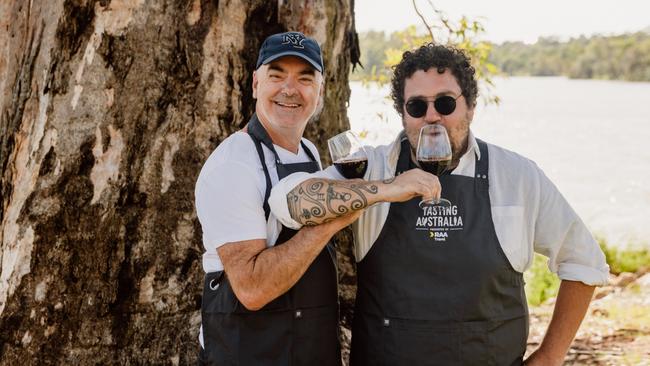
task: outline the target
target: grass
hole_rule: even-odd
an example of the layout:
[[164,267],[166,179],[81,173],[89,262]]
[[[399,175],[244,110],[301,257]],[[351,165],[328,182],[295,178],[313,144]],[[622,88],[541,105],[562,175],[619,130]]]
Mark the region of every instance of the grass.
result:
[[622,249],[614,246],[608,245],[603,238],[597,238],[598,241],[605,255],[607,262],[610,267],[610,272],[614,274],[619,274],[623,272],[636,272],[640,270],[650,268],[650,250],[647,248],[643,248],[639,245],[635,246],[631,246]]
[[[536,253],[532,266],[525,274],[526,285],[525,289],[529,305],[536,306],[557,295],[560,282],[556,275],[549,271],[547,265],[547,258]],[[650,269],[650,249],[639,246],[618,247],[607,243],[604,238],[596,238],[605,255],[606,260],[610,267],[610,272],[617,275],[623,272],[635,272],[646,269]]]
[[532,265],[524,275],[526,284],[525,286],[525,290],[529,305],[535,306],[539,305],[548,299],[557,295],[560,282],[559,278],[548,269],[547,262],[547,258],[539,254],[535,254],[534,260]]
[[[606,306],[607,318],[615,320],[621,323],[624,329],[650,329],[650,309],[643,305],[637,304],[627,304],[619,302],[614,302]],[[634,338],[638,335],[632,333],[631,337]]]

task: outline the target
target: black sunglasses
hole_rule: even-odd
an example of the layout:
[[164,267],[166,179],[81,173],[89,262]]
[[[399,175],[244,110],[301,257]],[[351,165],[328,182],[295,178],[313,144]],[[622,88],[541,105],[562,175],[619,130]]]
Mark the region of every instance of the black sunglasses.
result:
[[[407,100],[405,107],[406,111],[412,118],[420,118],[426,115],[430,100],[423,98],[418,97]],[[462,93],[456,97],[448,96],[441,96],[434,99],[433,104],[435,109],[439,114],[444,116],[452,114],[456,108],[456,101],[462,94]]]

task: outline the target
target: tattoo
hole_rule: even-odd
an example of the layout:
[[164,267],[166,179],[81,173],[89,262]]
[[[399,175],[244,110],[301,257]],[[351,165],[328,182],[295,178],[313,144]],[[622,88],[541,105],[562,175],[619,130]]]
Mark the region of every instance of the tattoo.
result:
[[383,180],[383,183],[386,184],[391,184],[395,179],[395,177],[394,177],[387,179]]
[[378,186],[372,183],[364,182],[317,180],[307,180],[287,194],[287,202],[290,214],[293,219],[302,225],[311,226],[330,221],[336,218],[368,206],[368,196],[378,193]]
[[316,225],[317,223],[311,220],[315,218],[320,218],[325,216],[325,205],[321,203],[324,195],[319,191],[324,187],[322,183],[318,182],[311,185],[305,191],[301,185],[295,188],[287,195],[287,203],[291,217],[298,222],[304,225]]

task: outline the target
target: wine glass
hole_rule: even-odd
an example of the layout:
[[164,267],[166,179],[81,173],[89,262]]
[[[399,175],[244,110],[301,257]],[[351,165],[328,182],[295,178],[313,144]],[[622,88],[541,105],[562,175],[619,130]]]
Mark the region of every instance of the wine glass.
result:
[[[444,173],[451,162],[452,158],[452,151],[448,135],[444,126],[437,124],[426,125],[421,128],[418,142],[416,158],[421,168],[430,173],[439,176]],[[422,200],[419,206],[428,205],[451,206],[451,202],[443,198],[437,200],[433,199],[429,200]]]
[[359,140],[355,134],[348,130],[333,137],[328,140],[328,145],[332,161],[341,175],[348,179],[363,178],[367,168],[368,162],[367,154]]

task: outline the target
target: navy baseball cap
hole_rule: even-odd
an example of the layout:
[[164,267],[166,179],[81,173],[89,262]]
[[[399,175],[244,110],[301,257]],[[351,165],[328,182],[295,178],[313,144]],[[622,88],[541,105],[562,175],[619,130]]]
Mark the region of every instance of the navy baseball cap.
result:
[[310,38],[299,32],[287,32],[272,35],[265,39],[260,49],[256,67],[257,70],[261,65],[266,64],[281,57],[290,55],[299,57],[310,63],[315,69],[322,73],[323,69],[323,64],[321,50],[318,44],[314,39]]

